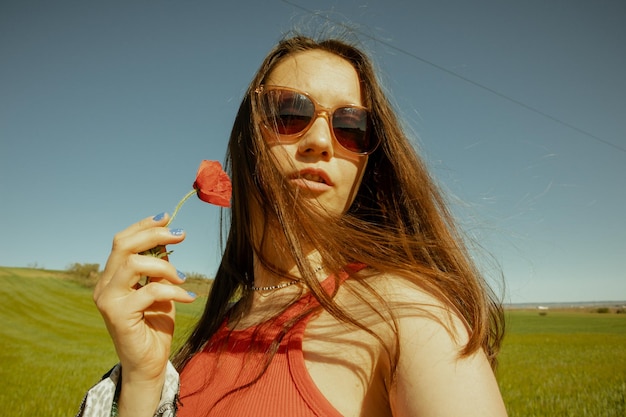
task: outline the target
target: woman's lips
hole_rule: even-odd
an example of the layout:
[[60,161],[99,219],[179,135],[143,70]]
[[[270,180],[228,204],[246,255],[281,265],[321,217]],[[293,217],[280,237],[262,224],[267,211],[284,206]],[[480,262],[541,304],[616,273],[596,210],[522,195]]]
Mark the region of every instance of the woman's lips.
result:
[[290,176],[290,182],[299,187],[308,189],[312,191],[320,192],[325,191],[331,188],[333,184],[326,172],[320,169],[308,168],[300,171]]

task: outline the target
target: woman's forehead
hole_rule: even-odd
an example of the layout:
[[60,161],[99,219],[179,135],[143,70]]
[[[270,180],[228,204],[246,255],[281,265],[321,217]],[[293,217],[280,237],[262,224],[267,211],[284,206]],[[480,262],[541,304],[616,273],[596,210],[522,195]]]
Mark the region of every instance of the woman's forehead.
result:
[[[349,101],[355,104],[360,104],[361,96],[359,77],[356,70],[350,62],[335,54],[321,50],[311,50],[291,54],[282,59],[270,72],[265,80],[265,84],[288,87],[304,91],[315,97],[323,96],[332,101],[336,100]],[[333,103],[319,103],[323,105],[329,105]]]

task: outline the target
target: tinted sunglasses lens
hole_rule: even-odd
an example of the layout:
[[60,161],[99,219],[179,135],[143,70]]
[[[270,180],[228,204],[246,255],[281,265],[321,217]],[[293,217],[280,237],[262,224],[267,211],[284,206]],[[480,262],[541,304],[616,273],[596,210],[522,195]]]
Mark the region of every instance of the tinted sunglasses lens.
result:
[[308,127],[315,113],[315,105],[305,96],[296,92],[281,90],[269,90],[264,94],[263,101],[266,121],[271,128],[281,135],[294,135],[300,133]]
[[[316,115],[316,104],[307,96],[296,91],[277,89],[272,89],[264,92],[262,96],[262,103],[265,123],[267,127],[273,130],[278,134],[288,136],[294,136],[302,133],[309,128],[313,119]],[[361,154],[369,153],[375,149],[376,145],[369,135],[368,124],[369,117],[366,109],[353,106],[339,107],[333,112],[331,124],[334,136],[341,146],[350,151]]]
[[368,124],[368,115],[365,109],[354,107],[343,107],[335,110],[332,117],[332,122],[333,132],[338,142],[345,148],[353,152],[360,153],[366,153],[373,150],[369,139]]

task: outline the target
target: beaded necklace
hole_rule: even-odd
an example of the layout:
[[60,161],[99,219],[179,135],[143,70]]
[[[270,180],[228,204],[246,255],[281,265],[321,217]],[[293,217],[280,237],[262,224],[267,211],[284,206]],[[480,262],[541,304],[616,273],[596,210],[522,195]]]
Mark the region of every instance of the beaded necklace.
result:
[[[255,291],[270,291],[282,289],[298,283],[301,283],[303,281],[296,280],[292,280],[290,281],[284,282],[279,284],[268,286],[259,287],[253,286],[249,286],[250,290]],[[320,266],[316,268],[315,268],[313,272],[315,274],[322,270],[324,266]]]

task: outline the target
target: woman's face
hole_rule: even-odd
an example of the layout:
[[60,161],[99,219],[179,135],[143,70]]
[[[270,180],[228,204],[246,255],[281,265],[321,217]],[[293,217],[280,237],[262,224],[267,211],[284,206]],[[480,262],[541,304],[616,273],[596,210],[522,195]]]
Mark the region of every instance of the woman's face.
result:
[[[346,212],[355,197],[363,175],[367,161],[367,156],[355,154],[343,148],[334,138],[329,125],[328,119],[320,115],[312,123],[308,131],[295,139],[287,141],[268,129],[263,129],[265,139],[268,143],[277,161],[279,170],[287,177],[290,184],[297,188],[300,196],[314,200],[327,212],[332,215],[340,215]],[[287,87],[305,92],[322,107],[333,108],[343,105],[362,105],[359,79],[356,71],[350,63],[339,56],[320,50],[312,50],[289,55],[280,62],[269,74],[264,85],[270,87],[274,86]]]

